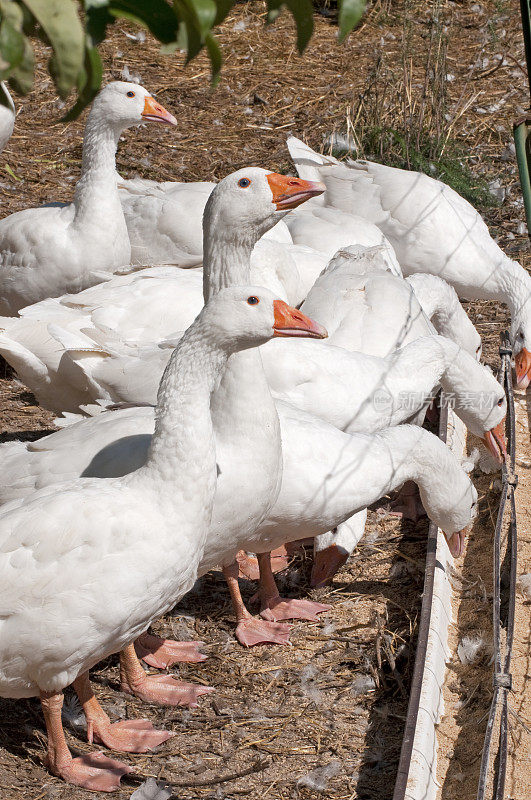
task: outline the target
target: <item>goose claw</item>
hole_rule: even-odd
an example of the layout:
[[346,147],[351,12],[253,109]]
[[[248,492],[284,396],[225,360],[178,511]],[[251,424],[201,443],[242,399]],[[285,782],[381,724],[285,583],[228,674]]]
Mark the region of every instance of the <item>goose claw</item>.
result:
[[94,725],[93,730],[94,739],[110,749],[122,752],[145,753],[155,748],[173,736],[172,732],[164,730],[156,730],[148,719],[136,719],[134,720],[126,720],[111,724]]
[[253,617],[239,622],[236,628],[235,634],[237,639],[243,646],[250,647],[261,644],[275,644],[284,645],[289,643],[289,636],[290,626],[285,624],[267,621]]
[[298,619],[310,621],[318,621],[317,615],[331,609],[330,605],[307,600],[300,600],[296,599],[288,600],[278,597],[266,601],[266,605],[259,614],[265,619],[273,621],[292,619]]
[[133,694],[146,702],[149,702],[165,706],[179,706],[198,707],[197,701],[200,696],[215,691],[213,687],[205,686],[182,682],[169,675],[147,676],[142,681],[135,681],[134,685],[130,686],[122,681],[122,690],[129,694]]
[[93,791],[111,792],[120,788],[120,781],[122,776],[133,771],[132,767],[121,762],[107,757],[101,752],[94,752],[62,763],[57,770],[60,776],[68,783]]
[[193,641],[177,641],[160,638],[151,634],[144,634],[135,641],[135,650],[138,656],[150,666],[161,669],[166,669],[179,662],[198,663],[207,660],[207,656],[200,652],[200,647],[205,643]]

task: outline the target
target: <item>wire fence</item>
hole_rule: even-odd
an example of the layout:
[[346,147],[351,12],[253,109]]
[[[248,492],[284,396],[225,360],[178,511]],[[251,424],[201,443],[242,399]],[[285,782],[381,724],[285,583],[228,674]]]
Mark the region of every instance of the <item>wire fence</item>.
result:
[[[484,742],[477,796],[477,800],[485,800],[489,773],[493,771],[494,800],[503,800],[505,787],[508,741],[508,696],[512,683],[510,669],[514,632],[517,555],[517,528],[515,498],[514,494],[519,480],[515,472],[516,443],[514,398],[512,387],[511,364],[512,351],[508,334],[504,332],[500,349],[501,365],[499,379],[505,390],[507,398],[507,444],[508,460],[502,469],[502,488],[494,539],[493,578],[493,634],[494,656],[493,694]],[[508,564],[509,577],[507,602],[502,617],[502,575],[503,567],[501,558],[503,525],[506,509],[510,510],[506,553],[504,562]],[[499,716],[499,722],[497,752],[493,760],[491,753],[496,720]],[[501,641],[505,630],[505,642]],[[493,770],[488,769],[493,761]]]

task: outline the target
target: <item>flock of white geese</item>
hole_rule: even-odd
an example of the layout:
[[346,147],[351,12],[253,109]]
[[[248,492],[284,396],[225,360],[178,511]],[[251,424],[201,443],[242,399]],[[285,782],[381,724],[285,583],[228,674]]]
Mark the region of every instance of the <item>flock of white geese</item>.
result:
[[[140,719],[112,723],[90,688],[89,669],[109,654],[119,652],[122,690],[162,705],[192,705],[211,688],[182,683],[170,674],[147,675],[138,657],[157,668],[203,658],[196,643],[161,640],[147,632],[151,623],[173,607],[201,575],[220,564],[223,569],[237,619],[236,636],[243,645],[288,642],[288,619],[312,619],[329,607],[306,599],[282,599],[276,587],[270,552],[286,543],[312,536],[315,542],[314,586],[330,580],[362,537],[368,505],[412,480],[427,514],[444,532],[452,554],[460,556],[478,498],[473,484],[447,446],[421,427],[430,399],[439,386],[453,395],[456,412],[500,462],[504,457],[505,394],[481,361],[481,340],[457,298],[497,300],[509,305],[518,386],[526,387],[531,377],[531,277],[499,249],[478,213],[452,189],[428,176],[364,161],[337,162],[291,137],[287,145],[300,177],[283,176],[259,167],[242,168],[215,184],[124,180],[115,170],[115,152],[123,130],[147,121],[177,124],[175,118],[138,84],[113,81],[94,100],[85,129],[81,175],[72,202],[21,211],[0,220],[0,352],[43,407],[60,414],[61,429],[32,443],[11,441],[0,448],[0,697],[40,697],[48,736],[47,766],[54,775],[90,790],[113,791],[130,767],[99,752],[72,759],[61,723],[63,689],[72,683],[87,717],[88,738],[116,751],[147,752],[173,735]],[[253,617],[243,603],[238,584],[238,553],[257,554],[261,613]],[[9,140],[15,119],[13,103],[4,86],[5,104],[0,106],[0,147]],[[415,514],[416,499],[405,487],[404,511]]]

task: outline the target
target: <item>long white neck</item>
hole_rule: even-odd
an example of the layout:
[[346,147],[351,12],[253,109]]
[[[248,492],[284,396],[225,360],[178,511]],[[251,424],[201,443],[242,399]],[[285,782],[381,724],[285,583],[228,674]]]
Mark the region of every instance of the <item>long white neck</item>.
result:
[[[253,495],[248,501],[246,524],[251,530],[261,521],[278,496],[282,474],[282,456],[279,418],[263,369],[260,353],[256,348],[232,354],[218,386],[213,394],[211,403],[212,419],[218,447],[223,442],[223,451],[239,459],[241,453],[252,453],[253,474],[246,477],[255,484]],[[255,243],[265,230],[251,229],[244,227],[227,229],[219,219],[213,203],[209,202],[206,207],[203,222],[204,239],[203,282],[205,302],[223,287],[250,284],[250,256]]]
[[[498,280],[500,287],[499,299],[506,303],[510,311],[512,321],[525,313],[525,306],[529,304],[529,299],[531,296],[531,277],[523,267],[519,263],[507,258],[506,258],[498,272]],[[531,309],[528,313],[531,315]]]
[[75,214],[74,225],[86,227],[89,223],[96,229],[101,226],[106,230],[118,220],[125,225],[116,183],[115,158],[118,141],[122,130],[120,126],[112,125],[109,120],[104,119],[97,107],[93,106],[87,121],[84,134],[81,177],[76,185],[74,197]]
[[[426,510],[444,513],[452,509],[454,498],[458,497],[468,480],[450,451],[438,438],[415,425],[399,425],[371,435],[359,434],[341,437],[316,435],[315,451],[321,454],[319,460],[304,471],[304,481],[297,480],[297,496],[291,495],[289,478],[284,482],[279,500],[266,523],[301,539],[309,529],[313,535],[331,529],[409,480],[415,481],[419,486]],[[304,469],[304,462],[297,453],[307,453],[312,432],[310,426],[306,441],[301,444],[297,435],[286,429],[286,462],[292,464],[286,474]],[[300,494],[303,489],[307,493],[303,499]]]
[[185,501],[188,514],[191,509],[202,518],[205,512],[203,506],[213,500],[215,484],[215,451],[210,408],[211,393],[227,359],[227,354],[221,350],[209,333],[207,326],[199,319],[186,332],[173,353],[161,379],[158,394],[155,429],[145,465],[134,474],[137,480],[151,482],[170,503],[175,502],[180,505]]
[[384,375],[385,381],[382,388],[388,390],[395,398],[401,393],[415,393],[423,396],[429,394],[438,383],[448,366],[453,354],[459,349],[457,345],[442,337],[433,335],[420,337],[391,353],[384,359],[385,365]]
[[5,83],[1,81],[0,86],[0,154],[11,137],[14,128],[15,116],[16,116],[14,104]]
[[[469,522],[466,513],[469,507],[462,510],[457,507],[469,489],[469,482],[449,448],[434,435],[416,426],[404,425],[380,432],[376,437],[384,447],[388,447],[387,463],[382,471],[382,482],[387,484],[386,492],[398,488],[405,480],[412,480],[418,485],[423,503],[430,518],[438,522],[442,516],[448,518],[454,513],[466,515],[463,526]],[[387,481],[384,479],[387,471]]]
[[472,324],[460,303],[455,289],[442,279],[437,276],[425,274],[417,274],[407,277],[407,282],[411,285],[424,312],[439,334],[460,342],[467,341],[470,335],[474,335]]

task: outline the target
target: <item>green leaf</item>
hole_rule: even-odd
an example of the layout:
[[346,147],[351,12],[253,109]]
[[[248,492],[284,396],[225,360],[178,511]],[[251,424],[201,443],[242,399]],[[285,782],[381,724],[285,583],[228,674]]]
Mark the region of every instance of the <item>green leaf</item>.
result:
[[78,15],[77,4],[72,0],[20,0],[35,17],[45,34],[53,49],[54,54],[50,62],[50,69],[60,96],[65,98],[73,86],[77,83],[79,74],[83,66],[84,50],[84,36],[82,24]]
[[267,20],[269,24],[277,17],[280,10],[284,5],[289,9],[293,16],[296,24],[297,32],[297,47],[300,53],[304,51],[313,33],[313,6],[310,0],[267,0],[268,8],[268,15]]
[[[91,1],[91,7],[86,9],[86,35],[89,47],[94,47],[101,43],[105,39],[108,25],[113,19],[106,8],[96,5],[93,0],[85,0],[86,3]],[[106,4],[108,0],[104,0]]]
[[179,26],[179,20],[171,6],[164,0],[109,0],[108,10],[111,15],[117,18],[127,18],[148,28],[153,35],[162,43],[169,43],[176,40]]
[[33,49],[28,39],[24,36],[24,54],[21,62],[11,73],[9,77],[9,81],[16,91],[22,94],[26,94],[32,89],[34,80],[34,54]]
[[204,43],[204,39],[201,34],[196,20],[190,9],[190,5],[188,0],[174,0],[174,7],[177,15],[181,21],[177,40],[180,47],[186,51],[186,63],[188,63],[199,53],[202,48]]
[[366,9],[366,0],[339,0],[339,13],[338,17],[339,31],[339,42],[343,42],[345,38],[360,21]]
[[222,23],[234,6],[234,0],[216,0],[217,13],[214,22],[214,26],[218,26]]
[[210,58],[212,75],[212,86],[215,87],[219,82],[220,74],[222,63],[222,56],[221,51],[217,42],[213,35],[210,32],[205,38],[205,44]]
[[9,77],[11,71],[21,63],[24,56],[24,36],[12,23],[10,19],[4,17],[0,23],[0,54],[1,58],[0,67],[0,80]]
[[5,167],[5,171],[12,177],[17,181],[19,181],[22,179],[17,176],[16,175],[10,166],[6,162]]
[[85,52],[84,72],[83,81],[78,87],[79,91],[78,100],[70,111],[63,117],[63,121],[70,121],[77,118],[81,112],[92,100],[97,93],[101,84],[103,69],[101,58],[97,49],[87,45]]
[[216,4],[211,0],[183,0],[189,9],[203,41],[205,41],[206,36],[210,31],[215,22],[217,11]]
[[0,0],[0,10],[1,18],[9,20],[14,27],[19,31],[22,29],[23,21],[23,10],[18,4],[9,0]]

